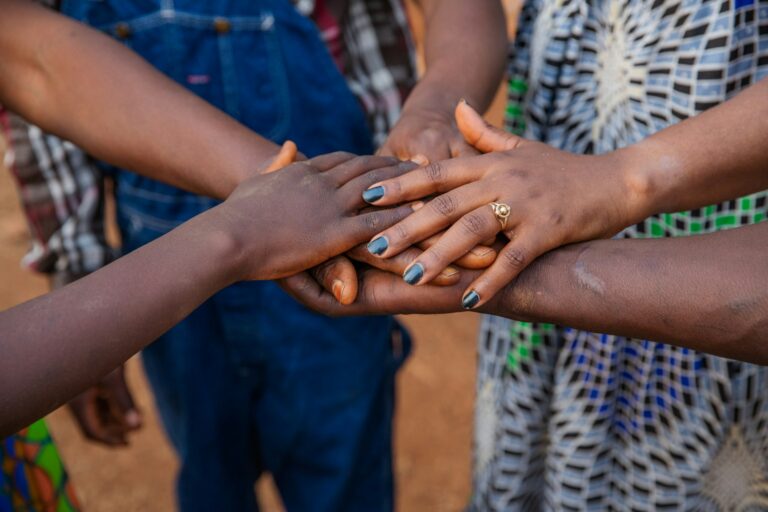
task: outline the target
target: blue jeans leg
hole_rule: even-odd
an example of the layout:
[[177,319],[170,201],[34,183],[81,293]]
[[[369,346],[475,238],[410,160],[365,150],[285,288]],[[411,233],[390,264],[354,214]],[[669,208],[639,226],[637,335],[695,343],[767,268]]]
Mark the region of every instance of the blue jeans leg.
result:
[[209,300],[143,352],[144,367],[153,389],[157,406],[166,431],[179,456],[181,468],[177,478],[177,493],[179,509],[184,512],[237,511],[249,512],[257,510],[253,486],[259,472],[257,455],[248,412],[251,395],[248,384],[240,381],[223,344],[218,312]]

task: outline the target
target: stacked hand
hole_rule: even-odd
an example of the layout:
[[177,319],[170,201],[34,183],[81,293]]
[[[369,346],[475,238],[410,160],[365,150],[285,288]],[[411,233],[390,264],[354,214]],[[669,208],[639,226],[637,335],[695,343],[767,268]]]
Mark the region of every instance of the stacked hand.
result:
[[[370,271],[365,277],[361,294],[370,309],[353,308],[356,313],[392,312],[391,304],[371,306],[371,297],[398,297],[401,302],[396,311],[423,311],[422,305],[429,294],[408,289],[408,285],[428,284],[454,262],[465,256],[479,244],[488,244],[495,239],[500,257],[483,273],[465,272],[461,282],[464,287],[460,303],[465,309],[474,309],[486,303],[534,260],[543,254],[562,245],[611,236],[647,215],[638,200],[643,187],[626,178],[627,163],[621,151],[601,156],[580,156],[560,151],[541,143],[529,141],[491,127],[469,106],[462,102],[456,109],[457,126],[466,141],[482,154],[432,162],[404,174],[372,183],[363,196],[369,204],[382,207],[422,200],[426,204],[404,219],[378,233],[368,245],[370,255],[361,259],[385,270],[396,270],[375,262],[399,260],[398,269],[407,264],[402,281]],[[330,313],[342,313],[326,306],[319,290],[302,276],[286,281],[286,287],[305,301]],[[448,307],[433,294],[433,312],[458,308],[460,302]],[[508,206],[509,216],[501,216],[490,206],[494,203]],[[443,299],[456,295],[455,288],[439,293]]]
[[[422,164],[455,156],[477,154],[477,150],[467,143],[451,118],[425,112],[404,115],[379,153],[381,155],[396,155],[400,161],[411,161]],[[345,255],[338,255],[311,269],[309,273],[319,285],[332,294],[339,304],[349,305],[355,301],[358,291],[358,276],[353,260],[388,272],[400,275],[416,257],[439,241],[441,237],[437,234],[386,259],[374,257],[367,249],[365,244],[355,247]],[[456,285],[460,278],[460,269],[486,269],[496,258],[496,251],[491,247],[478,245],[456,260],[455,265],[447,265],[431,279],[431,283],[440,286]],[[279,170],[298,160],[306,160],[290,140],[281,149],[278,154],[261,172],[265,174]],[[393,165],[395,160],[380,159],[371,161],[371,170],[377,165]],[[404,162],[399,168],[401,174],[416,167]],[[416,203],[415,208],[419,207],[423,203]]]

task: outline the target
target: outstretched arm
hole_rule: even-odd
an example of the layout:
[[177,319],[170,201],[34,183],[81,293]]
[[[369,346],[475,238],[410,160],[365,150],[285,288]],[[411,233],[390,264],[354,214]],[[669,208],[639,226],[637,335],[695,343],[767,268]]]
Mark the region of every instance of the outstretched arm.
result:
[[241,279],[269,280],[284,277],[316,265],[367,239],[377,227],[391,225],[412,211],[410,206],[357,214],[363,204],[359,194],[379,176],[390,176],[403,172],[403,165],[385,157],[359,157],[338,153],[291,165],[276,173],[256,176],[242,183],[224,203],[204,213],[161,238],[133,252],[101,270],[52,293],[0,313],[0,438],[46,413],[95,382],[183,318],[214,292]]
[[[679,238],[594,241],[568,246],[549,253],[536,260],[511,283],[479,310],[515,319],[548,322],[594,331],[663,341],[726,357],[768,365],[768,267],[765,263],[765,249],[768,244],[768,223],[711,234]],[[397,276],[372,270],[363,274],[358,301],[350,306],[340,306],[308,279],[299,275],[284,282],[289,291],[309,306],[330,315],[417,313],[443,313],[459,311],[463,288],[476,276],[464,271],[462,282],[452,287],[410,286]]]
[[768,267],[765,263],[765,249],[768,243],[768,223],[706,235],[648,240],[619,240],[595,241],[567,247],[544,256],[516,281],[507,287],[497,302],[489,307],[489,312],[521,319],[547,321],[595,332],[604,332],[668,342],[721,356],[768,365]]
[[126,47],[91,28],[30,2],[15,0],[0,0],[0,78],[0,96],[6,106],[45,130],[77,143],[98,158],[189,190],[218,198],[224,198],[250,173],[277,154],[278,146],[256,134],[166,77]]

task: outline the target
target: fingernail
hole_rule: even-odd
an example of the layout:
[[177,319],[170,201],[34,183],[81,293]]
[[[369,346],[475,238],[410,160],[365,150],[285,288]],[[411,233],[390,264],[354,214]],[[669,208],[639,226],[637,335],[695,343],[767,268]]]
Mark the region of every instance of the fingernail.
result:
[[415,212],[421,209],[425,204],[425,203],[421,201],[417,201],[417,202],[411,204],[411,207],[414,212]]
[[462,302],[463,308],[467,310],[473,309],[478,303],[480,299],[479,294],[473,290],[472,290],[463,297]]
[[493,249],[489,248],[473,248],[473,249],[469,251],[475,256],[480,257],[486,256],[487,255],[493,251]]
[[388,242],[386,238],[382,236],[377,238],[373,240],[367,245],[367,249],[371,254],[376,255],[380,255],[387,250],[388,246]]
[[127,425],[133,428],[138,428],[141,424],[141,415],[135,410],[130,410],[125,413],[124,419]]
[[457,274],[459,271],[458,269],[450,266],[444,269],[440,274],[443,277],[451,277]]
[[405,282],[411,285],[415,285],[420,281],[423,276],[424,272],[424,266],[420,263],[416,263],[407,269],[404,274],[403,278]]
[[365,201],[369,203],[373,203],[383,198],[384,194],[384,186],[375,186],[377,187],[370,188],[363,192],[362,196]]
[[333,294],[337,301],[337,302],[341,303],[342,301],[344,289],[345,287],[343,282],[338,279],[334,279],[332,286],[332,290]]
[[411,158],[411,161],[416,164],[420,166],[424,166],[428,164],[429,164],[429,159],[424,155],[420,154]]

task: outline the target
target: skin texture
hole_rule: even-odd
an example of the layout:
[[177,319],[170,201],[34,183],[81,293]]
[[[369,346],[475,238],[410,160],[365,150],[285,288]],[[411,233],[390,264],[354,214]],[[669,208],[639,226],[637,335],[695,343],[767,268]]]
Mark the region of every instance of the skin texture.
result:
[[[540,255],[560,246],[576,242],[609,237],[652,214],[685,210],[714,203],[768,188],[768,155],[764,149],[768,136],[768,80],[763,80],[729,101],[698,116],[664,130],[629,148],[598,156],[566,153],[537,142],[529,141],[488,126],[465,102],[456,108],[457,123],[466,139],[485,154],[429,164],[406,175],[373,185],[384,188],[383,196],[374,205],[390,205],[438,195],[408,219],[377,235],[388,241],[388,249],[378,256],[387,258],[447,228],[440,241],[415,260],[423,269],[422,284],[481,241],[500,234],[505,243],[494,265],[466,287],[465,295],[474,290],[481,297],[476,306],[484,304]],[[489,206],[492,202],[506,203],[512,211],[504,230]]]
[[412,211],[410,206],[360,213],[362,192],[376,178],[399,170],[395,159],[380,157],[355,157],[341,152],[288,166],[277,173],[253,176],[241,184],[224,203],[202,214],[164,236],[71,285],[0,313],[0,390],[0,436],[5,436],[47,413],[96,382],[187,315],[210,295],[235,282],[246,279],[274,279],[288,276],[314,266],[361,243],[378,230],[399,221]]
[[[666,239],[602,240],[571,245],[549,253],[533,262],[515,280],[478,310],[518,320],[551,322],[585,330],[657,340],[752,363],[768,365],[768,287],[768,267],[763,259],[768,240],[768,222],[706,235]],[[341,306],[306,276],[294,276],[282,282],[285,288],[306,305],[329,315],[417,313],[423,314],[461,311],[460,300],[464,289],[478,274],[464,271],[461,282],[451,287],[411,286],[391,274],[372,269],[361,273],[359,299],[352,306]]]

